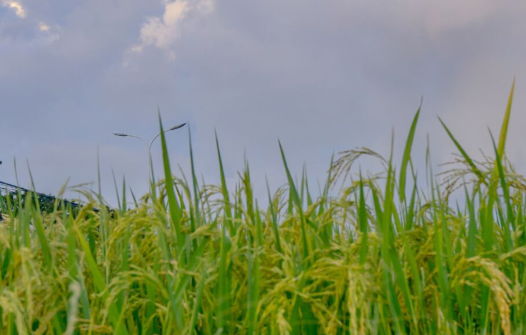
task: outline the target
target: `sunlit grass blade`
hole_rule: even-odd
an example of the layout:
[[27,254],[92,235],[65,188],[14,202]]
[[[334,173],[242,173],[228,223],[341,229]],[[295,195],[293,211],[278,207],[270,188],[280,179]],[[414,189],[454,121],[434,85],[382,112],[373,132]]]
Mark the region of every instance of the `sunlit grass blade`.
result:
[[[86,260],[88,268],[92,274],[95,286],[99,294],[102,294],[104,300],[108,298],[108,293],[106,290],[106,284],[104,278],[97,265],[89,247],[89,245],[78,229],[76,231],[77,235],[77,239],[81,246]],[[109,316],[112,322],[115,327],[115,334],[129,334],[125,327],[120,324],[119,319],[120,314],[116,305],[111,305],[109,308]]]
[[310,241],[307,237],[306,225],[301,202],[297,189],[294,182],[287,164],[286,158],[281,143],[279,142],[279,146],[281,154],[282,159],[289,184],[289,190],[292,199],[298,211],[300,216],[301,232],[303,248],[304,257],[307,259],[312,252],[311,250]]
[[360,180],[359,203],[359,209],[358,207],[359,215],[359,222],[360,230],[362,234],[362,238],[360,250],[360,264],[364,264],[366,260],[368,251],[368,228],[367,211],[365,198],[364,191],[363,180],[360,174]]
[[504,199],[506,204],[507,212],[507,217],[501,219],[501,224],[504,228],[505,250],[506,252],[510,252],[513,248],[513,243],[511,233],[511,228],[510,226],[514,220],[512,207],[510,199],[509,190],[508,186],[506,182],[500,154],[496,146],[493,136],[490,131],[490,134],[494,150],[496,157],[495,159],[502,191]]
[[515,86],[515,80],[514,80],[511,88],[504,117],[499,137],[498,149],[497,150],[499,156],[502,157],[504,156],[505,147],[507,136],[510,118],[514,92]]
[[200,193],[198,181],[196,175],[195,169],[194,156],[192,144],[191,129],[190,125],[188,125],[188,131],[189,149],[191,168],[192,183],[194,198],[194,208],[193,213],[195,213],[195,223],[196,221],[195,227],[192,227],[193,231],[197,227],[201,226],[202,222],[201,221],[200,200],[199,197]]
[[122,204],[120,198],[119,189],[118,187],[116,178],[115,173],[113,167],[112,170],[112,174],[115,191],[116,196],[117,200],[118,209],[121,211],[122,211]]
[[280,239],[280,235],[279,231],[278,224],[273,202],[270,191],[270,188],[268,183],[268,179],[266,179],[266,183],[268,196],[269,205],[268,206],[270,213],[272,227],[274,234],[275,241],[277,250],[280,254],[282,252]]
[[218,304],[215,312],[217,316],[217,329],[222,329],[223,333],[228,333],[228,327],[230,327],[229,316],[230,318],[231,300],[231,276],[229,255],[232,244],[226,232],[226,227],[222,227],[219,264],[219,279],[217,293],[217,298]]
[[484,182],[484,176],[480,170],[462,147],[442,120],[439,117],[439,120],[446,131],[450,138],[453,142],[470,167],[471,167],[473,173],[475,173],[481,182]]
[[170,214],[171,224],[175,232],[179,246],[180,248],[183,243],[183,237],[180,225],[182,217],[182,211],[180,205],[177,200],[174,189],[173,180],[168,152],[165,135],[162,123],[160,112],[158,114],[160,132],[160,136],[162,148],[163,165],[164,169],[165,179],[165,188],[168,199],[169,210]]
[[33,194],[36,207],[36,210],[33,210],[33,215],[31,215],[33,218],[33,224],[36,229],[39,240],[42,250],[44,256],[44,260],[46,265],[49,269],[52,265],[52,256],[51,251],[46,235],[40,208],[39,200],[37,195],[33,177],[28,162],[28,170],[32,187],[33,189]]
[[188,328],[187,334],[193,334],[195,327],[197,323],[199,310],[201,309],[202,302],[204,289],[206,282],[207,276],[206,269],[207,268],[203,267],[196,290],[196,293],[190,321]]
[[215,133],[216,146],[218,157],[220,173],[221,183],[221,191],[223,196],[224,204],[224,211],[226,220],[226,224],[229,229],[229,232],[232,236],[234,233],[234,227],[232,221],[232,212],[229,194],[228,191],[224,169],[219,144],[217,133]]
[[248,331],[247,334],[252,335],[257,334],[257,311],[259,299],[259,283],[260,279],[259,268],[258,247],[262,241],[261,241],[256,244],[256,248],[252,256],[249,260],[248,275],[248,291],[247,314]]
[[422,101],[415,115],[407,138],[400,170],[399,185],[399,194],[400,202],[406,199],[405,198],[406,179],[407,169],[408,164],[411,158],[411,150],[413,143],[417,124],[421,109]]

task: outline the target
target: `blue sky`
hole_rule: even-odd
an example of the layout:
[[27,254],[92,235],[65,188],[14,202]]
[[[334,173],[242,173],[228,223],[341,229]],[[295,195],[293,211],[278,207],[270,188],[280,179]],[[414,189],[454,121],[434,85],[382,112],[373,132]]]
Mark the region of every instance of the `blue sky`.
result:
[[[119,179],[124,175],[137,194],[146,192],[148,167],[146,148],[137,140],[112,136],[113,131],[130,133],[149,139],[157,133],[157,107],[166,125],[190,122],[198,172],[210,183],[219,180],[213,130],[218,132],[230,182],[236,179],[246,154],[259,192],[264,191],[265,174],[274,189],[285,181],[278,148],[280,138],[294,171],[299,174],[304,162],[313,181],[324,178],[332,153],[365,145],[387,156],[393,129],[395,134],[395,157],[401,157],[403,142],[422,95],[424,102],[414,149],[414,159],[423,162],[428,134],[435,163],[449,160],[454,150],[436,118],[440,115],[467,150],[476,154],[479,147],[489,153],[491,148],[487,127],[497,134],[513,78],[518,78],[507,154],[522,170],[526,165],[524,142],[526,64],[525,57],[526,5],[523,1],[372,1],[337,0],[243,1],[189,0],[181,1],[97,0],[0,0],[0,160],[0,181],[16,182],[12,160],[16,156],[20,184],[29,184],[25,161],[29,161],[38,190],[55,194],[69,176],[71,185],[97,181],[97,149],[100,153],[104,195],[113,201],[112,167]],[[187,129],[168,134],[171,159],[187,170],[189,160]],[[159,145],[152,150],[157,172],[160,167]],[[374,168],[371,162],[364,161],[362,166]]]

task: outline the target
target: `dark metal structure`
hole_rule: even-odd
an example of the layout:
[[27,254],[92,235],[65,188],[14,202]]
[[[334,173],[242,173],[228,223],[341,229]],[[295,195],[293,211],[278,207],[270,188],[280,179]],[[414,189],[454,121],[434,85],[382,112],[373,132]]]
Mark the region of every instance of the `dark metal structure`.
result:
[[[53,196],[33,191],[25,188],[0,181],[0,192],[3,194],[13,194],[24,193],[22,194],[32,193],[36,194],[40,200],[44,200],[50,202],[54,202],[57,198]],[[63,199],[58,199],[63,202],[66,207],[76,208],[80,206],[79,203]]]

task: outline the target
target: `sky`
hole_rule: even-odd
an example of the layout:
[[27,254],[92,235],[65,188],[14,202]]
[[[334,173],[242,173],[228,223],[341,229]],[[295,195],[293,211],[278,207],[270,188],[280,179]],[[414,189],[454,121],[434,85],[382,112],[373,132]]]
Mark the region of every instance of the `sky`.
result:
[[[507,152],[522,174],[526,171],[525,134],[522,130],[526,119],[526,46],[524,42],[526,2],[511,0],[415,1],[299,0],[278,1],[158,0],[0,0],[0,161],[0,181],[29,186],[29,164],[38,191],[54,195],[70,177],[69,185],[88,183],[95,187],[99,156],[103,195],[112,203],[115,199],[111,169],[120,182],[124,176],[136,195],[146,193],[148,176],[148,150],[140,140],[113,136],[111,132],[124,132],[151,140],[159,131],[157,115],[159,109],[165,128],[186,121],[190,126],[166,134],[171,161],[187,172],[189,165],[188,132],[191,128],[197,173],[208,182],[217,183],[219,176],[214,134],[218,134],[228,181],[233,184],[248,159],[257,194],[265,194],[265,175],[274,190],[286,181],[277,139],[281,141],[293,173],[300,175],[304,163],[312,183],[323,181],[333,153],[364,146],[388,156],[394,131],[394,158],[399,161],[410,124],[423,96],[423,103],[413,151],[414,160],[423,164],[428,137],[434,163],[450,161],[455,150],[436,117],[441,117],[463,146],[477,158],[479,148],[491,154],[491,141],[488,130],[498,134],[513,78],[517,78]],[[161,170],[160,142],[154,144],[152,154],[157,175]],[[362,167],[375,169],[374,163],[363,160]]]

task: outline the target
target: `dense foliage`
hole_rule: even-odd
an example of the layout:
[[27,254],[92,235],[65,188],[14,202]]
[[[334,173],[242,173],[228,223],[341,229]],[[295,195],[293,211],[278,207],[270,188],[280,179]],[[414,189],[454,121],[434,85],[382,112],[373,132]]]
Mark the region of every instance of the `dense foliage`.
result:
[[[411,162],[411,149],[419,114],[412,123],[401,162],[396,168],[392,157],[386,159],[367,149],[344,152],[331,165],[325,186],[319,196],[313,197],[305,175],[296,183],[288,168],[285,155],[281,149],[288,184],[269,195],[268,206],[262,209],[254,197],[248,164],[240,176],[239,184],[233,192],[228,191],[218,146],[220,185],[198,184],[192,160],[190,180],[172,177],[164,134],[161,138],[166,183],[152,181],[151,191],[129,208],[123,193],[119,210],[110,215],[98,195],[85,194],[91,201],[77,213],[70,213],[58,203],[45,214],[28,200],[15,212],[9,210],[0,224],[0,334],[486,334],[516,334],[526,332],[526,182],[505,158],[505,144],[511,108],[511,94],[501,132],[490,160],[480,163],[472,160],[444,125],[459,151],[456,167],[438,179],[429,173],[427,189],[419,189]],[[350,168],[361,155],[376,156],[386,169],[382,174],[358,174]],[[451,193],[463,200],[452,202]]]
[[38,209],[43,213],[49,213],[55,210],[55,204],[57,199],[54,197],[49,195],[41,194],[23,189],[15,191],[11,190],[5,190],[3,193],[0,187],[0,192],[2,197],[2,201],[0,201],[0,214],[2,213],[7,214],[11,211],[15,216],[18,214],[18,210],[22,209],[26,207],[25,202],[30,202],[34,205],[36,210],[38,203]]

